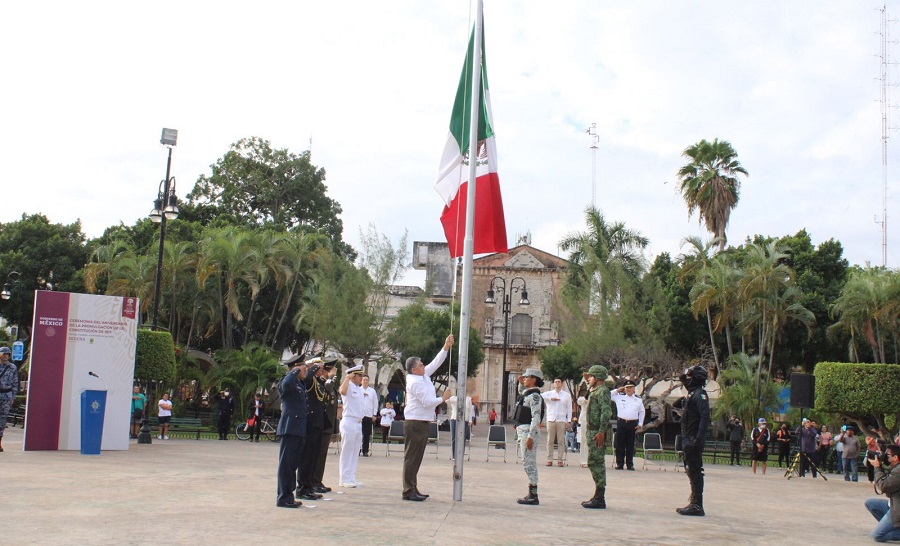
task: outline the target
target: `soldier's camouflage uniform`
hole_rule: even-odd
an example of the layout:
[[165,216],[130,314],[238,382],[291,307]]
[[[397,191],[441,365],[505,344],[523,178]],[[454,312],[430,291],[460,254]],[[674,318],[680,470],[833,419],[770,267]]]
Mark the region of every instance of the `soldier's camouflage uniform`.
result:
[[597,448],[594,441],[594,436],[600,432],[607,432],[612,410],[610,400],[610,394],[608,388],[601,383],[589,393],[587,412],[588,416],[585,442],[588,447],[588,465],[596,487],[606,487],[606,475],[605,458],[606,442],[602,447]]
[[[527,424],[519,424],[516,429],[520,452],[523,454],[523,465],[529,480],[529,485],[538,485],[537,448],[539,443],[540,431],[539,427],[543,417],[542,412],[542,399],[538,390],[534,388],[533,392],[524,395],[523,406],[531,411],[531,421]],[[526,442],[528,438],[533,438],[533,443],[531,450],[526,449]]]

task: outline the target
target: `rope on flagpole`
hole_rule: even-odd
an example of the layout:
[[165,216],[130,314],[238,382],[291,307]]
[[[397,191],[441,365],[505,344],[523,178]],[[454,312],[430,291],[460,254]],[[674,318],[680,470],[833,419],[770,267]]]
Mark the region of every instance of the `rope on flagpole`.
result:
[[[451,265],[453,269],[453,282],[451,287],[450,316],[450,333],[454,333],[454,306],[456,302],[457,294],[456,290],[460,260],[459,243],[459,232],[461,213],[460,207],[457,206],[454,230],[454,245],[453,252],[457,257],[455,261],[451,257]],[[472,58],[475,56],[473,51],[471,55],[467,52],[464,69],[465,79],[465,84],[464,89],[468,89],[470,78]],[[469,39],[469,31],[472,27],[473,0],[470,1],[468,18],[466,30],[466,42],[468,45]],[[457,188],[457,197],[461,189],[461,184],[463,180],[463,170],[464,164],[461,163],[457,171],[458,175]],[[448,388],[449,386],[449,377],[452,377],[453,363],[452,350],[448,356]],[[471,99],[471,95],[467,92],[463,94],[464,107],[463,105],[463,114],[465,117],[466,107]],[[462,154],[462,141],[460,144]],[[475,182],[469,181],[470,185]]]

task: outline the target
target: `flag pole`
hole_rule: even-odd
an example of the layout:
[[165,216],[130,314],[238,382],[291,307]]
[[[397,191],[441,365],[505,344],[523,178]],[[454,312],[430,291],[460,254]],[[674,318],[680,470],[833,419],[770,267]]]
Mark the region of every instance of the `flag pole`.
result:
[[476,18],[474,32],[474,44],[471,62],[472,73],[469,147],[468,151],[469,171],[468,180],[462,282],[460,299],[461,305],[458,359],[456,419],[456,447],[453,477],[453,501],[462,501],[464,455],[465,451],[466,411],[466,388],[470,323],[471,289],[473,269],[474,221],[476,190],[476,171],[478,155],[478,127],[480,107],[479,100],[481,93],[483,0],[477,0]]

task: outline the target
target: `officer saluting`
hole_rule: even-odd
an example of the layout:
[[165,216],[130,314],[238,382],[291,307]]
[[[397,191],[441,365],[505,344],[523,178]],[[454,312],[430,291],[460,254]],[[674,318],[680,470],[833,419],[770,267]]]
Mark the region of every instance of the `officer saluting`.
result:
[[679,379],[689,394],[677,403],[683,408],[682,422],[682,441],[685,471],[690,481],[691,493],[689,504],[685,507],[676,509],[679,514],[687,516],[704,516],[703,501],[703,490],[704,484],[702,458],[706,433],[710,423],[710,410],[708,394],[703,388],[708,378],[708,371],[699,365],[686,369]]
[[641,397],[635,395],[635,382],[628,378],[623,386],[611,392],[611,399],[616,404],[618,417],[615,438],[615,445],[616,469],[621,470],[625,465],[629,471],[634,471],[634,456],[636,433],[641,431],[645,416],[645,409]]

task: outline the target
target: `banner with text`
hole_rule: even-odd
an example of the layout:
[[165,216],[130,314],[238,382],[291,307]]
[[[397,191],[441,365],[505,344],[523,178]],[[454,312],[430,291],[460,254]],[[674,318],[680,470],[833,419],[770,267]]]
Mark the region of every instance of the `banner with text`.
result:
[[103,427],[102,450],[128,450],[129,424],[136,349],[138,298],[106,296],[45,291],[36,291],[26,414],[24,450],[80,450],[80,394],[86,389],[107,390],[107,408]]

